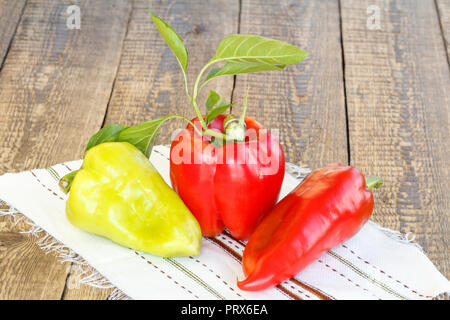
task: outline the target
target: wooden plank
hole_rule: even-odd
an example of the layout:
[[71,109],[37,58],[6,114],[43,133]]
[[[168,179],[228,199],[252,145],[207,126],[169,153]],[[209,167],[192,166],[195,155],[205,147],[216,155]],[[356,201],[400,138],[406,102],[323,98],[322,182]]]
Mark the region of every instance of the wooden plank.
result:
[[26,0],[0,0],[0,61],[0,70],[7,53],[13,37],[15,33],[19,22],[22,15]]
[[441,31],[443,36],[443,40],[446,47],[447,53],[447,57],[449,64],[450,62],[450,0],[436,0],[436,6],[438,10],[439,19],[440,23]]
[[[191,118],[196,115],[185,93],[183,76],[175,57],[159,35],[149,16],[148,9],[148,1],[144,0],[134,1],[134,6],[127,36],[125,40],[122,58],[107,114],[106,123],[120,123],[131,125],[147,120],[171,114],[178,114]],[[238,32],[238,1],[197,1],[155,1],[152,6],[153,11],[172,26],[184,41],[189,53],[188,77],[191,89],[199,70],[213,55],[220,40],[229,34]],[[234,80],[230,77],[222,81],[206,86],[199,98],[199,106],[203,108],[205,96],[211,87],[225,98],[230,99]],[[179,121],[171,121],[163,126],[162,131],[157,143],[170,143],[170,137],[173,130],[177,128],[185,127],[186,123]]]
[[242,0],[240,32],[262,35],[295,44],[310,53],[310,57],[296,66],[289,66],[283,71],[268,72],[251,75],[238,75],[233,100],[236,104],[233,111],[239,113],[248,87],[250,88],[248,100],[248,113],[261,121],[266,128],[279,130],[287,161],[303,164],[315,168],[334,162],[347,163],[347,147],[345,106],[339,20],[339,12],[338,1],[268,1]]
[[80,269],[76,265],[72,265],[69,275],[66,282],[66,286],[64,290],[63,296],[62,296],[64,300],[103,300],[107,299],[113,290],[112,288],[108,289],[103,289],[98,287],[94,287],[90,285],[80,283],[79,281],[90,274],[82,274]]
[[[434,0],[361,1],[357,0],[343,0],[341,7],[345,61],[345,72],[351,157],[351,163],[370,175],[379,175],[384,181],[384,185],[376,194],[377,204],[373,219],[386,227],[415,234],[417,242],[422,245],[429,257],[444,275],[449,276],[448,224],[448,213],[450,206],[450,161],[450,136],[449,119],[450,97],[450,75]],[[380,30],[367,29],[368,5],[376,5],[380,10]]]
[[30,235],[19,233],[30,228],[23,222],[15,225],[10,221],[9,217],[0,217],[0,299],[59,299],[61,294],[70,264],[62,264],[56,261],[55,257],[51,254],[47,255],[41,250],[36,245],[37,238]]
[[[130,10],[129,2],[125,0],[103,1],[83,1],[79,3],[81,10],[81,29],[69,30],[66,25],[67,8],[73,1],[30,0],[26,5],[21,22],[0,75],[0,170],[0,174],[9,171],[17,171],[44,166],[81,157],[83,148],[91,135],[101,127],[117,69]],[[11,298],[35,298],[60,299],[65,286],[68,264],[60,264],[53,255],[44,255],[36,245],[28,244],[22,236],[15,234],[18,230],[11,227],[0,234],[0,242],[7,242],[10,249],[5,250],[0,261],[0,279],[9,279],[0,282],[0,299]],[[37,279],[45,279],[46,285],[41,284]]]

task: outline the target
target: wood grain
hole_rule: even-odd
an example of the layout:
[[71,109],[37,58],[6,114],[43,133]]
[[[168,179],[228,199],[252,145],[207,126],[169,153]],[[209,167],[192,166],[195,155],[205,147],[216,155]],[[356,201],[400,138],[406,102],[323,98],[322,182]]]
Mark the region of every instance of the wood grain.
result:
[[[108,110],[106,123],[121,123],[130,125],[171,114],[178,114],[191,118],[196,116],[185,93],[183,77],[178,63],[153,24],[148,13],[148,1],[135,1],[127,36],[125,40],[121,62]],[[184,41],[189,53],[188,76],[191,90],[195,78],[203,65],[214,55],[216,47],[222,38],[229,34],[238,32],[238,1],[209,1],[197,0],[195,1],[152,1],[152,11],[171,25]],[[205,95],[212,88],[225,98],[230,100],[233,83],[232,77],[209,85],[204,89],[198,101],[200,107],[204,108]],[[170,143],[170,137],[173,130],[177,128],[185,127],[186,123],[180,120],[170,122],[164,125],[158,143]],[[221,14],[210,14],[213,12]]]
[[[345,73],[350,139],[351,163],[369,175],[379,175],[384,181],[384,186],[376,193],[377,203],[373,219],[386,227],[416,234],[416,241],[423,246],[429,257],[444,275],[449,276],[448,219],[450,204],[450,133],[449,120],[450,98],[450,77],[446,54],[434,0],[368,1],[343,0],[341,9],[343,28],[343,43],[345,58]],[[368,30],[367,25],[367,7],[374,4],[380,8],[380,30]]]
[[19,22],[22,15],[26,0],[0,0],[0,61],[0,70],[7,53],[7,52],[17,28]]
[[28,299],[59,299],[63,288],[68,269],[70,264],[61,264],[55,261],[54,255],[47,255],[35,245],[37,239],[31,236],[19,233],[26,225],[19,225],[14,228],[11,227],[8,220],[4,218],[0,218],[0,281],[0,299],[9,299],[13,298]]
[[[19,284],[23,286],[24,274],[27,275],[26,279],[29,283],[29,285],[40,289],[24,291],[19,295],[23,299],[59,299],[58,295],[49,294],[49,292],[60,292],[61,289],[59,284],[53,281],[53,277],[64,278],[70,265],[66,264],[63,269],[60,264],[55,264],[54,257],[46,254],[40,249],[36,250],[36,244],[37,238],[31,235],[19,233],[30,228],[29,221],[20,217],[4,216],[0,216],[0,270],[13,270],[16,272],[0,272],[0,282],[2,285],[0,289],[0,299],[4,299],[17,296],[17,288]],[[0,203],[0,210],[8,208],[1,201]],[[45,272],[34,272],[37,270],[45,270]],[[27,256],[27,260],[20,257]],[[36,266],[29,263],[31,260]]]
[[435,0],[437,10],[438,10],[439,19],[441,30],[443,37],[444,45],[446,46],[448,63],[450,63],[450,0]]
[[[79,1],[82,19],[81,29],[69,30],[66,25],[66,9],[74,1],[29,0],[25,8],[23,16],[0,74],[0,169],[0,174],[9,171],[19,171],[48,165],[81,157],[83,148],[90,136],[101,127],[119,62],[122,45],[131,8],[127,0],[103,1]],[[2,255],[3,266],[0,270],[0,279],[10,279],[6,281],[0,281],[0,298],[36,298],[59,299],[65,286],[69,264],[60,264],[53,255],[45,255],[23,236],[12,235],[8,230],[0,234],[0,242],[8,242],[7,248]]]
[[339,12],[338,1],[266,1],[242,0],[240,32],[245,33],[258,34],[295,44],[310,53],[309,57],[298,65],[288,67],[283,71],[279,71],[237,76],[233,100],[236,104],[233,111],[238,113],[241,109],[247,87],[250,88],[248,108],[248,114],[255,117],[271,130],[278,129],[280,133],[280,140],[284,148],[287,161],[304,164],[313,169],[334,162],[347,163],[347,146],[345,106],[339,20]]

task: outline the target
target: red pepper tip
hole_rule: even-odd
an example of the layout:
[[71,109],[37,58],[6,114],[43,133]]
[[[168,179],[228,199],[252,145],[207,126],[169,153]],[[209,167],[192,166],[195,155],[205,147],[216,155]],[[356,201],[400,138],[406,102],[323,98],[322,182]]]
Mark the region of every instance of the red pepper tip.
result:
[[248,284],[251,282],[247,281],[249,279],[247,278],[241,281],[238,281],[237,284],[238,288],[245,291],[252,291],[251,289],[251,285],[250,288]]
[[246,291],[259,291],[267,289],[276,285],[277,284],[275,280],[274,279],[260,278],[256,278],[251,275],[249,275],[246,279],[237,282],[237,285],[239,289]]

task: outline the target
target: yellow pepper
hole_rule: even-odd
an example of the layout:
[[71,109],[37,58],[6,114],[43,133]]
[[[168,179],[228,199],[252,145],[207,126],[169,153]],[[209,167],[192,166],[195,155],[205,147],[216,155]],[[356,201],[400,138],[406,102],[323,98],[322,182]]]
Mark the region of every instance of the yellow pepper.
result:
[[72,224],[81,229],[110,239],[119,244],[137,250],[164,257],[197,255],[200,249],[201,237],[201,230],[198,222],[176,193],[169,187],[145,155],[129,142],[106,142],[93,147],[86,152],[82,167],[76,174],[72,182],[66,208],[67,217]]

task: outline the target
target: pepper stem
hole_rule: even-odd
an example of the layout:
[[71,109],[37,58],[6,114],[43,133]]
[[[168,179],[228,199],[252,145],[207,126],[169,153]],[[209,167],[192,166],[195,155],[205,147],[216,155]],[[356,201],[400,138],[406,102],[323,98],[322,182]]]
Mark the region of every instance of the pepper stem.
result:
[[62,191],[66,194],[70,191],[71,185],[76,174],[77,174],[79,170],[75,170],[67,174],[59,180],[59,185]]
[[241,124],[239,119],[234,115],[230,115],[225,118],[225,119],[223,123],[224,128],[223,129],[224,134],[226,135],[226,140],[229,141],[243,141],[245,140],[246,128],[245,122]]
[[379,177],[368,177],[370,178],[366,178],[366,186],[368,189],[379,188],[381,186],[383,182],[382,181]]
[[248,87],[247,89],[245,98],[244,103],[244,107],[241,115],[239,120],[239,124],[242,126],[246,125],[245,124],[245,116],[247,108],[248,96],[249,90],[250,88]]

